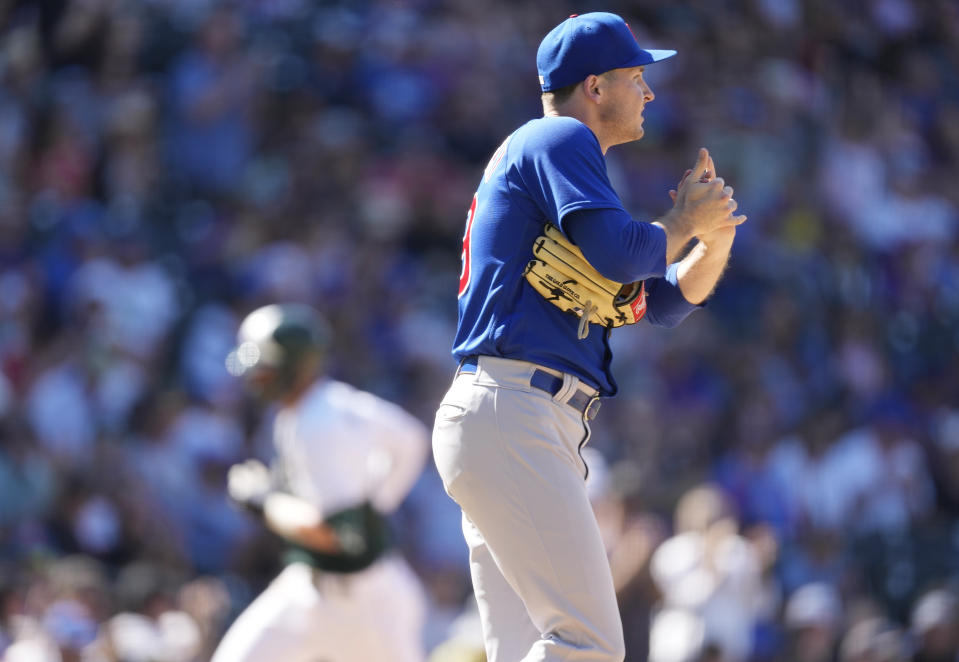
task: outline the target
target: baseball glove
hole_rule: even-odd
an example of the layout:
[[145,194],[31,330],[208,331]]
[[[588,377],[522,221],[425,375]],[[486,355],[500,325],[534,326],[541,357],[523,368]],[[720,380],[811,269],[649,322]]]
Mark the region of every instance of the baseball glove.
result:
[[528,264],[524,272],[525,278],[544,298],[564,311],[570,312],[579,317],[578,339],[587,338],[590,322],[607,328],[637,323],[646,313],[646,295],[643,281],[625,284],[607,279],[589,264],[578,248],[568,241],[556,226],[547,224],[543,235],[536,238],[533,247],[534,258]]

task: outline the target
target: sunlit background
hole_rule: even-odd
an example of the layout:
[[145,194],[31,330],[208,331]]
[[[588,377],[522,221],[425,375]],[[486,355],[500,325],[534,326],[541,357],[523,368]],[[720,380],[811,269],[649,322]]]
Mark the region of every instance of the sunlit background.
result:
[[[0,647],[6,661],[198,662],[206,660],[226,626],[278,570],[277,543],[225,499],[225,470],[233,461],[270,455],[260,416],[224,365],[240,318],[256,306],[277,301],[308,301],[328,314],[337,334],[331,374],[402,404],[428,424],[455,367],[450,355],[461,235],[471,195],[490,154],[510,131],[541,113],[534,55],[541,36],[570,13],[601,9],[622,13],[645,46],[678,49],[679,56],[646,70],[657,99],[647,107],[644,140],[609,152],[609,175],[635,218],[649,220],[669,209],[668,191],[706,145],[750,221],[741,228],[726,277],[708,306],[671,332],[643,325],[613,334],[621,395],[605,404],[593,430],[595,503],[607,539],[627,635],[629,661],[676,662],[956,662],[959,648],[959,6],[954,0],[768,0],[517,3],[509,0],[125,0],[0,1]],[[476,636],[459,514],[430,465],[393,522],[403,550],[429,590],[431,608],[424,640],[437,660],[475,660]],[[18,647],[46,657],[15,657]]]

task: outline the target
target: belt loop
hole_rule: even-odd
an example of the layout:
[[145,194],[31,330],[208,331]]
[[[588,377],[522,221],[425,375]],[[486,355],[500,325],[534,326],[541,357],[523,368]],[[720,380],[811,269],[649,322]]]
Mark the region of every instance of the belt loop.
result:
[[557,403],[564,404],[575,394],[578,388],[579,382],[578,378],[568,373],[563,373],[562,379],[563,381],[562,385],[558,391],[553,395],[552,400]]
[[461,359],[454,375],[454,380],[465,372],[469,374],[479,374],[479,356],[468,356]]

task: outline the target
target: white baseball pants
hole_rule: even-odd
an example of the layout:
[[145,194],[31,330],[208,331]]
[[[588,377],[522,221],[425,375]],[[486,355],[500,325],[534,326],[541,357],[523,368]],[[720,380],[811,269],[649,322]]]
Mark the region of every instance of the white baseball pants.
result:
[[244,610],[228,630],[210,662],[382,662],[387,659],[402,662],[422,662],[424,655],[421,638],[425,614],[425,598],[418,580],[403,559],[389,555],[362,572],[349,574],[316,574],[310,566],[300,563],[291,564]]
[[586,468],[578,450],[589,431],[580,413],[564,402],[583,386],[575,376],[563,375],[563,388],[554,396],[530,386],[534,363],[480,356],[476,374],[458,374],[437,411],[433,435],[434,458],[448,494],[462,507],[464,535],[469,546],[472,579],[481,617],[489,662],[621,662],[625,655],[622,626],[606,552],[585,488]]

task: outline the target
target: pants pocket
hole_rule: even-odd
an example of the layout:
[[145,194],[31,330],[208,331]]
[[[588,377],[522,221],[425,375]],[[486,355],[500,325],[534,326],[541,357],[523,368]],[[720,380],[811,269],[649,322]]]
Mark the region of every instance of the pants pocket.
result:
[[432,437],[433,458],[447,494],[452,495],[450,491],[452,485],[462,473],[464,460],[464,449],[462,445],[464,434],[463,429],[468,413],[468,406],[464,400],[462,392],[457,394],[455,383],[436,411]]
[[439,407],[436,413],[436,421],[456,421],[462,419],[466,414],[467,410],[465,405],[453,402],[442,402]]

